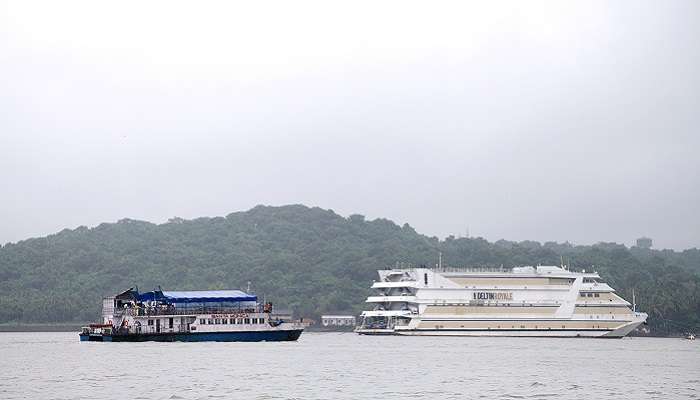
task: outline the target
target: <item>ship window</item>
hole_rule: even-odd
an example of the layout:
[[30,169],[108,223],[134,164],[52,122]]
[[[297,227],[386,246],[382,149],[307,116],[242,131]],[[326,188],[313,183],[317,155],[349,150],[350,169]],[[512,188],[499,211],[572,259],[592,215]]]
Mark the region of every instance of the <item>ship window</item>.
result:
[[244,321],[245,324],[250,324],[250,320],[249,318],[245,318]]
[[424,275],[424,281],[425,285],[428,285],[428,275],[426,272]]
[[152,319],[149,319],[148,321],[148,325],[151,326],[154,324]]
[[209,325],[213,324],[213,320],[212,319],[208,319],[208,323]]
[[169,328],[173,328],[173,318],[169,318]]
[[204,319],[200,319],[200,324],[202,324],[202,325],[206,324],[206,320]]
[[596,297],[600,297],[600,293],[595,293],[594,296]]
[[589,293],[588,292],[587,297],[593,297],[593,293]]

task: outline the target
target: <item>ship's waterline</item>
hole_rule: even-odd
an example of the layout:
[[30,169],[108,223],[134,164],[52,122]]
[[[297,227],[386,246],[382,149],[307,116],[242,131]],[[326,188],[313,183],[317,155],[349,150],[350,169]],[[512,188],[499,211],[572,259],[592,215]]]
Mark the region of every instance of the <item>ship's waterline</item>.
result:
[[420,336],[507,336],[596,337],[617,338],[624,337],[646,321],[647,314],[636,312],[635,306],[622,298],[594,272],[575,272],[558,266],[538,266],[507,269],[469,268],[458,269],[424,268],[378,270],[380,280],[371,285],[378,293],[366,299],[373,309],[362,312],[360,325],[355,331],[361,334],[386,334]]

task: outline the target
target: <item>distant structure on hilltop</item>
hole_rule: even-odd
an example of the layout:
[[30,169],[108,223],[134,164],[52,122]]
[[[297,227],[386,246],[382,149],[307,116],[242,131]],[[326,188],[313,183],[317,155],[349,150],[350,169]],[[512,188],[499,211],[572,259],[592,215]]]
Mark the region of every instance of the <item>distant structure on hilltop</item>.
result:
[[636,240],[636,246],[640,248],[649,249],[652,247],[652,239],[647,237],[641,237]]

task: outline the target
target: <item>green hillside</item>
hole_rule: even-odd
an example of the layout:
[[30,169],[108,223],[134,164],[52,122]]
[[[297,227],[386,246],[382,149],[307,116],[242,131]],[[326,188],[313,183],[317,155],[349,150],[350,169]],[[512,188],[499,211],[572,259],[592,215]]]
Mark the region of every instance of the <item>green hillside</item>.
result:
[[188,220],[175,219],[160,225],[127,219],[91,228],[82,227],[48,236],[5,245],[0,250],[0,323],[86,322],[99,317],[100,297],[136,285],[143,291],[160,285],[165,289],[207,289],[244,288],[249,280],[256,293],[303,316],[313,317],[325,312],[361,310],[377,269],[401,263],[434,265],[440,251],[445,264],[458,266],[559,264],[561,255],[574,269],[593,267],[627,299],[636,288],[639,309],[650,313],[650,326],[655,333],[663,334],[700,326],[700,250],[692,249],[681,252],[646,250],[614,244],[587,246],[551,243],[498,241],[494,243],[478,238],[448,238],[443,241],[419,234],[407,224],[401,227],[386,219],[367,220],[358,214],[345,218],[329,210],[292,205],[280,207],[260,206],[223,217]]

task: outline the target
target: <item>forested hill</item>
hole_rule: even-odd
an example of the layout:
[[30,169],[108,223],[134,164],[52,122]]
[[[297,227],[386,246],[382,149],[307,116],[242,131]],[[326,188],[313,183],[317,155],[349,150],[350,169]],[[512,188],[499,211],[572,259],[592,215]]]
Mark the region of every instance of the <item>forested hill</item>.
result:
[[280,207],[260,206],[223,217],[188,220],[175,219],[160,225],[127,219],[91,228],[81,227],[41,238],[27,240],[0,248],[0,323],[65,322],[87,322],[99,317],[100,297],[136,285],[143,291],[160,285],[165,289],[207,289],[244,288],[248,280],[257,294],[276,303],[293,309],[302,316],[312,317],[324,312],[359,311],[379,268],[392,266],[399,262],[434,265],[439,252],[443,252],[443,263],[458,266],[560,264],[560,255],[575,269],[594,267],[602,276],[625,297],[630,298],[631,288],[636,288],[638,308],[650,313],[650,327],[658,334],[700,326],[700,252],[697,248],[681,252],[646,250],[614,244],[600,244],[592,246],[572,246],[568,244],[500,241],[492,243],[480,238],[448,238],[443,241],[419,234],[408,225],[399,226],[386,219],[367,220],[358,214],[345,218],[329,210],[292,205]]

